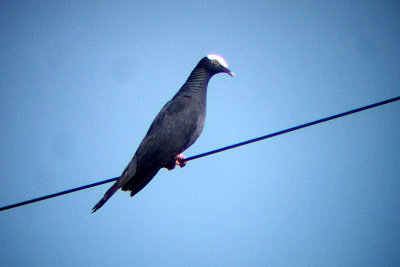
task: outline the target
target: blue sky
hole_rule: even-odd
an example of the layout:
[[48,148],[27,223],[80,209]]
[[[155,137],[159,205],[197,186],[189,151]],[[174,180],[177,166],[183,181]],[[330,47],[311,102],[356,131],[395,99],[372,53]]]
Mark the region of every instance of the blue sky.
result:
[[[400,4],[395,1],[209,1],[195,2],[76,1],[2,1],[0,5],[0,176],[0,206],[6,205],[118,176],[129,161],[158,111],[175,94],[199,60],[209,52],[222,55],[236,74],[234,78],[221,74],[214,77],[209,84],[206,123],[201,138],[184,153],[189,156],[400,95]],[[0,213],[0,266],[172,266],[394,266],[400,263],[400,106],[398,102],[268,140],[189,162],[185,169],[162,170],[148,186],[132,199],[128,193],[119,192],[96,214],[89,213],[110,184]]]

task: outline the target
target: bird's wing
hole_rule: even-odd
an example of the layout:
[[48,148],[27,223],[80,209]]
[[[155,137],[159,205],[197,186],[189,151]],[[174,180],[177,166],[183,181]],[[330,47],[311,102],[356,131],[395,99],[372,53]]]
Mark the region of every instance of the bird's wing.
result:
[[204,125],[204,117],[203,112],[200,108],[200,104],[186,97],[176,97],[167,103],[155,118],[137,151],[138,161],[138,166],[147,165],[155,165],[162,167],[174,160],[177,155],[181,153],[191,145],[198,137]]
[[93,209],[94,212],[103,206],[106,201],[120,188],[124,191],[131,191],[131,196],[133,196],[145,187],[159,171],[163,167],[170,166],[175,163],[176,156],[193,144],[200,134],[204,125],[205,111],[205,106],[191,97],[178,95],[165,104],[152,123],[134,156],[116,183],[110,188],[99,202]]
[[162,167],[175,163],[175,157],[188,147],[197,128],[198,115],[190,107],[190,100],[178,97],[166,103],[152,123],[146,135],[140,145],[133,158],[124,171],[118,183],[123,191],[131,191],[131,196],[135,195],[139,191],[146,186]]

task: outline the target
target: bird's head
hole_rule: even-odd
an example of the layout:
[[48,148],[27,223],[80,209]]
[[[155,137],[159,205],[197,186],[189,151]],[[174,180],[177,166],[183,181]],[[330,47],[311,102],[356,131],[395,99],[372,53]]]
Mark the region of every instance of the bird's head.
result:
[[225,59],[221,56],[214,54],[210,54],[203,58],[201,62],[205,68],[211,72],[213,74],[222,73],[226,73],[233,77],[234,73],[230,70],[228,69],[228,65]]

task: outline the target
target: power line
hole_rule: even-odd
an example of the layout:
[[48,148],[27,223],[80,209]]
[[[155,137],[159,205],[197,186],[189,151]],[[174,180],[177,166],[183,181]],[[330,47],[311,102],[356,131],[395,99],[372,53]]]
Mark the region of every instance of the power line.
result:
[[52,194],[33,199],[14,204],[2,207],[0,207],[0,211],[2,211],[33,203],[48,199],[71,193],[82,190],[97,186],[111,182],[116,180],[120,177],[117,177],[113,178],[98,182],[83,186],[67,190]]
[[[400,100],[400,96],[365,106],[341,113],[300,125],[266,135],[256,138],[245,141],[221,148],[186,158],[185,161],[189,161],[221,152],[241,146],[256,142],[294,131],[314,125],[349,115],[369,109],[370,109],[387,104]],[[63,195],[82,190],[97,186],[111,182],[116,180],[120,177],[115,177],[110,179],[75,188],[52,194],[6,206],[0,207],[0,211],[2,211],[37,202],[51,198],[57,197]]]
[[287,133],[311,126],[342,117],[373,108],[393,102],[400,100],[400,96],[383,101],[369,105],[358,108],[345,112],[334,115],[324,118],[300,125],[283,130],[273,133],[256,138],[228,146],[218,149],[207,152],[201,154],[186,158],[185,161],[188,161],[203,157],[231,149],[270,138]]

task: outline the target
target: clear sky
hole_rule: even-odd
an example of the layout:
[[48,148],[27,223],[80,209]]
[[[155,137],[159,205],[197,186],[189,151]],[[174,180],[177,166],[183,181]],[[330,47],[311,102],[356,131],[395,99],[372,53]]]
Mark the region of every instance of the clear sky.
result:
[[[400,5],[398,1],[105,1],[0,1],[0,206],[6,205],[118,176],[131,158],[156,114],[181,86],[199,60],[210,52],[222,55],[236,74],[234,78],[219,73],[209,83],[206,124],[200,139],[184,153],[190,156],[400,95]],[[391,104],[265,141],[189,162],[185,168],[168,171],[163,169],[148,186],[132,199],[126,192],[117,192],[103,208],[93,215],[91,210],[111,184],[98,187],[0,213],[0,266],[313,266],[400,266],[400,102]]]

